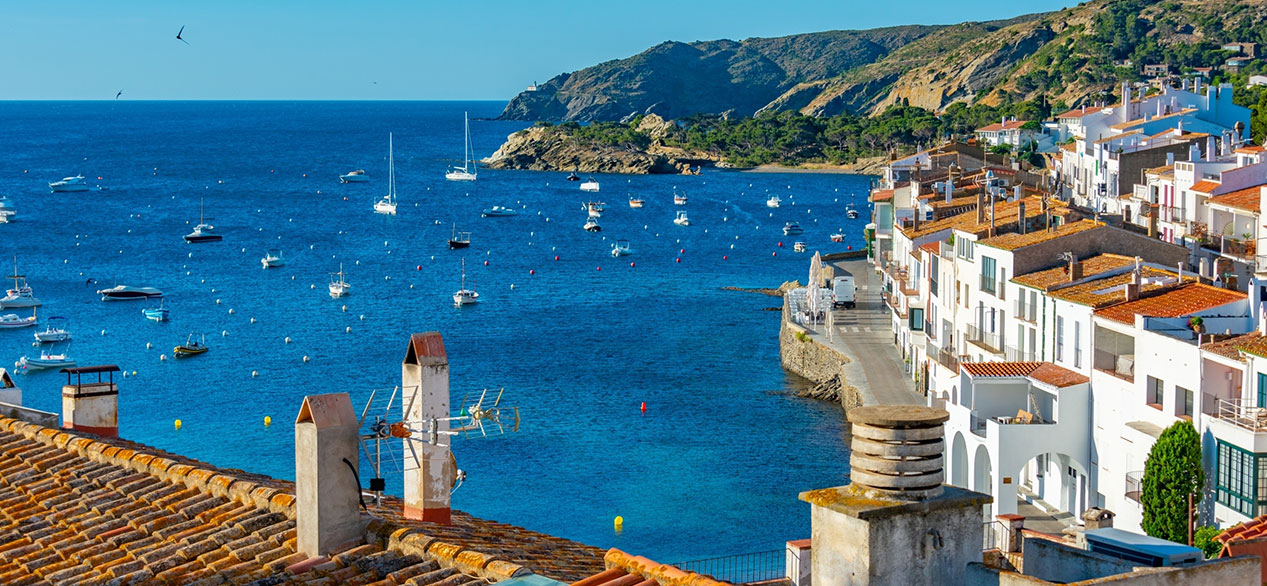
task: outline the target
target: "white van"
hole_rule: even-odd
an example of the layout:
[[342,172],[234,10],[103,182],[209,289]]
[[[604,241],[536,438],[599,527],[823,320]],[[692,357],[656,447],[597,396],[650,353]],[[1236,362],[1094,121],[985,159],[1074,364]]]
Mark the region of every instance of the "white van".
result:
[[845,307],[851,309],[855,308],[856,302],[856,289],[853,276],[847,274],[843,276],[838,276],[833,279],[833,307]]

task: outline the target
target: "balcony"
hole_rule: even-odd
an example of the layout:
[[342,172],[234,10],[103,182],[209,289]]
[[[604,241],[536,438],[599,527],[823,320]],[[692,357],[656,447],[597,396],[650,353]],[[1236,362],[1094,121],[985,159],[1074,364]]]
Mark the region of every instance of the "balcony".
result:
[[1267,408],[1253,406],[1248,402],[1237,399],[1217,399],[1216,404],[1215,417],[1252,432],[1267,432]]
[[1097,349],[1094,353],[1094,360],[1093,367],[1097,370],[1124,380],[1133,382],[1134,378],[1134,354],[1118,354],[1103,350]]
[[1255,260],[1256,272],[1263,273],[1267,273],[1267,255],[1256,255]]
[[1179,223],[1185,222],[1185,214],[1183,208],[1173,206],[1157,205],[1158,220]]
[[1019,320],[1027,322],[1032,324],[1036,324],[1037,312],[1037,307],[1034,305],[1027,305],[1024,301],[1024,291],[1022,291],[1022,298],[1016,300],[1014,304],[1014,316]]
[[1231,257],[1248,261],[1256,258],[1256,245],[1253,239],[1246,240],[1242,240],[1227,236],[1212,236],[1200,244],[1203,248],[1217,252],[1224,256]]
[[1037,361],[1036,354],[1033,350],[1023,350],[1012,347],[1008,347],[1005,352],[1006,360],[1010,362],[1033,362]]
[[967,330],[967,341],[993,354],[1002,354],[1003,352],[999,334],[992,332],[985,332],[975,326],[968,325]]
[[1138,503],[1141,502],[1140,497],[1142,490],[1142,480],[1144,473],[1143,471],[1132,471],[1125,474],[1125,497]]

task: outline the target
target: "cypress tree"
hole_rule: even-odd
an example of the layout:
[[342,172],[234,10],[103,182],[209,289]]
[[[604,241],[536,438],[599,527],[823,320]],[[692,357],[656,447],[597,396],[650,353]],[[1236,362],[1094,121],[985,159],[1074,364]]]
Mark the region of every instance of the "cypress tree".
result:
[[1180,421],[1165,429],[1152,448],[1146,461],[1141,490],[1141,503],[1143,507],[1142,529],[1149,535],[1179,543],[1186,543],[1188,536],[1187,514],[1188,508],[1188,495],[1193,495],[1193,506],[1197,507],[1201,498],[1201,489],[1205,482],[1202,464],[1200,438],[1190,421]]

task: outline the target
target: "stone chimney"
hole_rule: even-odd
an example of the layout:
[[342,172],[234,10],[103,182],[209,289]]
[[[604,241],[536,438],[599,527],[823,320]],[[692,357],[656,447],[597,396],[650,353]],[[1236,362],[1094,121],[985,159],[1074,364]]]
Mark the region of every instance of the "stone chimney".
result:
[[981,186],[976,199],[976,223],[979,225],[985,223],[985,206],[984,197],[985,187]]
[[1069,271],[1068,271],[1071,282],[1078,281],[1083,278],[1083,266],[1079,259],[1071,254],[1071,260],[1069,266]]
[[1146,202],[1141,204],[1141,208],[1149,210],[1148,219],[1147,234],[1149,238],[1157,238],[1158,234],[1158,217],[1160,214],[1160,204],[1150,204]]
[[988,495],[942,484],[944,477],[944,423],[948,418],[947,411],[923,406],[870,406],[851,409],[846,416],[853,426],[850,463],[851,485],[803,492],[800,499],[811,504],[811,574],[817,584],[863,586],[886,584],[922,586],[965,583],[967,563],[982,561],[982,507],[994,500]]
[[918,231],[920,227],[920,221],[923,214],[917,201],[915,205],[912,209],[913,212],[912,217],[912,231]]
[[1112,528],[1115,514],[1107,509],[1102,509],[1098,507],[1092,507],[1085,511],[1081,516],[1086,530],[1106,528]]
[[[431,421],[435,421],[435,430],[437,434],[449,431],[448,421],[436,421],[450,417],[449,365],[441,334],[433,331],[412,335],[402,366],[402,404],[406,424],[412,429],[427,429]],[[402,442],[411,442],[419,460],[416,466],[411,463],[404,471],[404,517],[411,519],[446,524],[450,523],[450,493],[455,473],[450,463],[449,448],[445,446],[402,439]],[[413,458],[408,445],[404,450],[407,458]]]
[[8,371],[4,369],[0,369],[0,403],[18,406],[22,406],[22,391],[16,385]]
[[1018,233],[1024,235],[1027,231],[1026,205],[1024,201],[1018,201],[1017,208],[1017,220],[1018,224],[1017,229]]
[[[118,436],[118,390],[113,381],[113,373],[120,370],[117,366],[111,365],[65,368],[60,371],[67,374],[67,382],[62,391],[63,428],[113,438]],[[96,381],[82,381],[83,375],[96,375]],[[107,380],[102,379],[103,374],[108,376]]]
[[359,482],[358,421],[347,392],[305,396],[295,423],[296,550],[308,556],[314,557],[333,554],[363,543],[364,526],[358,507],[361,497]]

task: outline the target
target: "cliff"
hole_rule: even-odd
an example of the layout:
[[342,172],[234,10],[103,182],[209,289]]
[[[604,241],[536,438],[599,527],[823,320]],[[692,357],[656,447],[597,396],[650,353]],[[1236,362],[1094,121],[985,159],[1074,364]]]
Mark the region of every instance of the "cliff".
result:
[[499,149],[483,161],[488,168],[548,171],[574,171],[580,173],[659,174],[673,174],[690,173],[692,166],[690,161],[678,159],[670,154],[632,145],[610,145],[587,140],[574,131],[561,127],[544,127],[538,126],[511,134]]

